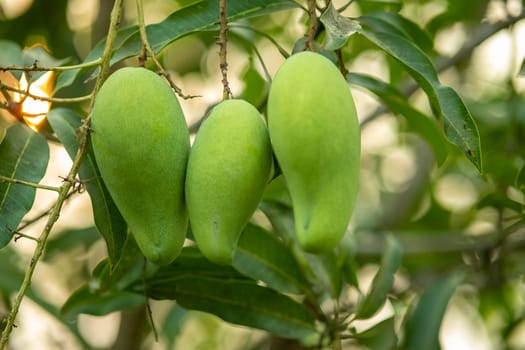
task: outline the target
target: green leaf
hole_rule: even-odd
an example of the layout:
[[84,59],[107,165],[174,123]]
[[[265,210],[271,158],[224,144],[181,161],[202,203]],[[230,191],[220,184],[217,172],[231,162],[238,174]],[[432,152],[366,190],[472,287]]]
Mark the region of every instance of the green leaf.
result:
[[430,52],[433,48],[433,44],[432,40],[427,32],[420,28],[417,24],[402,16],[398,13],[382,11],[376,12],[359,17],[359,21],[365,24],[377,32],[382,31],[380,32],[394,33],[404,37],[414,43],[425,52]]
[[455,90],[440,83],[435,69],[429,58],[416,46],[410,41],[401,36],[387,32],[366,30],[360,32],[368,39],[393,57],[402,64],[421,87],[427,95],[431,105],[443,122],[445,134],[452,143],[456,145],[477,168],[482,173],[481,149],[479,132],[474,120],[467,108]]
[[[79,174],[80,179],[85,183],[92,203],[94,219],[98,230],[105,240],[108,251],[108,255],[112,263],[115,263],[119,257],[127,235],[127,226],[125,222],[113,201],[102,179],[98,169],[92,148],[89,146],[88,153],[80,165]],[[63,108],[57,108],[50,111],[47,116],[48,121],[59,139],[63,144],[71,158],[74,159],[78,149],[77,129],[82,125],[82,119],[79,114],[72,110]]]
[[413,350],[418,350],[422,349],[431,350],[436,350],[440,349],[439,340],[439,332],[442,320],[450,299],[463,278],[460,275],[454,274],[445,279],[438,282],[422,294],[413,311],[409,316],[406,324],[405,343],[402,349]]
[[366,319],[372,317],[384,304],[387,299],[388,292],[391,290],[394,280],[394,275],[401,263],[401,258],[402,254],[401,247],[397,241],[391,236],[387,236],[386,241],[386,249],[382,258],[380,267],[374,278],[369,292],[364,299],[362,299],[357,309],[355,318],[360,319]]
[[[0,56],[0,67],[17,66],[23,66],[23,58],[22,51],[19,45],[13,41],[5,40],[0,40],[0,52],[2,53]],[[22,73],[18,71],[13,71],[12,73],[18,80]]]
[[[36,133],[23,124],[17,123],[7,129],[5,138],[0,145],[0,175],[13,179],[16,179],[28,182],[37,183],[41,180],[45,173],[49,158],[49,147],[46,141],[40,134]],[[17,228],[25,214],[31,209],[34,201],[36,190],[35,188],[23,185],[0,181],[0,248],[4,247],[11,239],[13,235],[13,231]]]
[[[179,256],[171,264],[159,267],[155,274],[148,276],[146,281],[147,293],[149,297],[156,299],[175,299],[174,289],[179,279],[191,276],[198,277],[211,277],[227,279],[249,280],[246,276],[242,275],[230,266],[215,264],[205,258],[196,246],[185,246],[182,250]],[[143,286],[141,280],[140,283],[136,284],[133,290],[142,292]]]
[[61,253],[68,252],[79,246],[89,247],[101,237],[95,227],[87,227],[89,228],[69,229],[54,234],[47,240],[44,258],[46,260],[51,260],[55,256]]
[[326,30],[326,40],[324,46],[325,50],[335,50],[344,46],[348,38],[355,33],[361,31],[361,26],[355,21],[349,18],[342,16],[335,8],[331,2],[320,17],[320,21],[323,23]]
[[525,165],[523,165],[518,172],[517,176],[516,174],[515,185],[520,191],[525,192]]
[[174,290],[175,298],[180,305],[186,308],[208,312],[220,317],[227,322],[265,330],[279,337],[302,339],[316,334],[315,321],[314,317],[306,307],[290,298],[271,289],[260,286],[248,281],[231,280],[206,277],[196,277],[188,276],[177,281]]
[[[155,52],[158,52],[172,42],[191,33],[202,31],[217,30],[219,7],[217,0],[201,0],[174,12],[163,21],[146,26],[148,39]],[[262,15],[297,7],[297,4],[289,0],[252,0],[248,1],[228,2],[227,13],[228,22]],[[111,60],[111,64],[139,54],[142,46],[137,26],[132,26],[119,31],[115,45],[115,51]],[[92,69],[72,70],[57,80],[56,91],[71,84],[78,75]],[[104,46],[104,40],[95,46],[84,62],[89,62],[101,57]]]
[[525,59],[524,59],[521,65],[518,75],[523,76],[525,76]]
[[397,343],[397,336],[395,330],[395,318],[391,317],[380,322],[368,329],[363,332],[354,335],[353,337],[358,341],[360,345],[363,345],[373,350],[387,350],[394,349]]
[[[40,45],[37,45],[24,49],[22,53],[23,55],[23,66],[30,66],[35,65],[45,67],[53,67],[60,66],[71,60],[67,58],[65,59],[57,59],[50,55],[44,47]],[[29,78],[28,79],[31,84],[33,82],[46,73],[45,71],[31,71],[27,73]]]
[[290,251],[283,242],[275,236],[258,226],[248,224],[240,238],[233,259],[233,267],[243,274],[257,280],[263,281],[266,285],[279,291],[295,293],[299,293],[306,288],[306,282],[299,266]]
[[250,62],[242,74],[242,81],[245,82],[245,87],[240,97],[239,98],[244,100],[250,103],[255,106],[259,106],[263,104],[266,98],[268,90],[268,84],[266,80],[262,77],[257,69],[256,69],[252,58],[250,58]]
[[342,289],[344,268],[342,263],[332,251],[328,253],[320,254],[306,254],[307,260],[316,277],[316,279],[323,287],[323,291],[327,293],[333,299],[337,299],[340,295]]
[[72,318],[82,313],[99,316],[105,315],[115,311],[137,307],[145,303],[146,299],[143,295],[127,291],[113,289],[103,293],[99,293],[90,289],[89,285],[84,285],[78,289],[70,296],[61,309],[61,313],[68,318]]
[[431,145],[438,165],[442,165],[447,157],[447,150],[449,145],[435,120],[434,120],[411,106],[408,102],[406,97],[398,90],[395,87],[373,77],[368,75],[356,73],[348,73],[347,80],[351,83],[365,88],[379,97],[392,112],[404,116],[408,122],[410,129],[417,133]]

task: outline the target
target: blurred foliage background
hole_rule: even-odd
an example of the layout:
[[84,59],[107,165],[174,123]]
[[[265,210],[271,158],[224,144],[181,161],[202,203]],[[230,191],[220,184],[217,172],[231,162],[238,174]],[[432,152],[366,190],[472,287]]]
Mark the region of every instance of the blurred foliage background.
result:
[[[343,12],[344,16],[355,17],[378,11],[397,11],[425,30],[426,37],[418,38],[418,45],[433,61],[443,82],[455,88],[463,98],[479,127],[485,170],[481,175],[470,161],[448,142],[443,143],[446,160],[421,137],[421,132],[400,113],[392,113],[381,100],[360,87],[351,85],[362,124],[362,165],[358,203],[351,224],[355,240],[355,271],[361,287],[366,289],[378,267],[387,233],[396,237],[403,250],[402,267],[396,272],[392,293],[394,297],[371,322],[376,323],[396,313],[403,314],[416,296],[453,272],[467,273],[469,277],[456,290],[447,308],[440,332],[441,349],[525,349],[525,293],[523,274],[525,267],[524,194],[525,78],[519,75],[525,53],[525,3],[519,0],[405,0],[401,1],[357,0],[353,1],[333,1],[338,8],[350,4]],[[278,338],[269,338],[262,332],[230,325],[211,315],[185,309],[166,301],[152,303],[154,317],[161,332],[160,343],[154,342],[142,307],[102,316],[81,315],[74,322],[60,317],[58,311],[72,292],[90,279],[91,272],[106,252],[93,224],[89,199],[84,193],[69,200],[47,248],[43,263],[38,266],[30,297],[23,305],[11,344],[12,349],[136,348],[219,349],[293,349],[297,344]],[[73,63],[82,62],[94,46],[106,36],[113,0],[0,0],[0,40],[14,41],[22,47],[41,45],[54,57]],[[273,75],[285,58],[279,52],[280,47],[289,53],[308,28],[304,11],[294,9],[236,22],[231,26],[229,41],[229,75],[234,95],[263,108],[268,85],[266,74]],[[210,106],[220,101],[222,97],[215,32],[203,32],[189,35],[169,45],[160,53],[161,62],[185,93],[201,97],[181,101],[193,132]],[[400,64],[355,34],[341,52],[351,73],[364,73],[381,79],[401,90],[409,103],[427,115],[432,115],[427,100]],[[21,240],[0,251],[1,290],[0,316],[9,308],[9,297],[20,285],[25,264],[33,247],[33,243]],[[154,23],[194,1],[145,0],[146,23]],[[53,145],[50,165],[44,183],[57,183],[71,162],[59,144]],[[26,230],[37,235],[44,222],[31,220],[48,208],[52,200],[39,191],[33,209],[26,217],[33,222]],[[57,92],[58,97],[87,95],[92,87],[90,82],[77,81],[72,85]],[[126,1],[122,27],[136,23],[136,13],[134,1]],[[135,57],[119,64],[138,64]],[[255,27],[262,35],[249,31],[245,27]],[[80,103],[76,108],[83,110],[86,106]],[[280,44],[277,48],[268,37]]]

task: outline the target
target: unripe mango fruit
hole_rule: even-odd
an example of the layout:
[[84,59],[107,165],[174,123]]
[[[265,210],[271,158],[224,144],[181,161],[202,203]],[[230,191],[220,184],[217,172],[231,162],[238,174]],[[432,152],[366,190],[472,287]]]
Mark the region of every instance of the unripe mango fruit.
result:
[[269,92],[267,116],[269,132],[274,152],[289,190],[293,205],[296,233],[300,244],[307,252],[318,253],[328,251],[336,246],[344,234],[352,214],[357,192],[360,163],[360,128],[352,96],[346,81],[333,63],[322,55],[311,52],[302,52],[289,57],[276,73]]
[[241,232],[256,209],[270,176],[272,161],[272,153],[267,128],[259,112],[248,102],[241,100],[226,100],[215,106],[200,128],[193,144],[189,157],[186,181],[186,200],[189,213],[191,231],[202,254],[211,261],[222,264],[230,264],[234,250]]
[[176,97],[167,83],[155,73],[143,68],[126,67],[118,70],[107,79],[97,95],[93,109],[91,126],[93,130],[91,138],[98,168],[111,196],[126,222],[141,251],[147,259],[157,264],[167,264],[174,260],[181,251],[188,225],[188,217],[184,201],[184,185],[185,173],[190,146],[189,131],[182,110]]

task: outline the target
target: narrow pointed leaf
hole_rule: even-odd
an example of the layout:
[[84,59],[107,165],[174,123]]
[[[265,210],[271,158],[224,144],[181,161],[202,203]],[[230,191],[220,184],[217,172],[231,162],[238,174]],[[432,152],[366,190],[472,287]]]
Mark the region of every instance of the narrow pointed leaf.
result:
[[433,43],[430,35],[413,22],[397,13],[393,12],[379,11],[359,17],[359,21],[365,24],[369,27],[373,28],[374,31],[379,31],[393,33],[403,36],[417,45],[424,51],[427,52],[431,51],[433,47]]
[[406,118],[411,129],[422,137],[431,145],[438,164],[442,165],[446,159],[448,154],[447,150],[449,145],[435,120],[424,114],[411,106],[401,92],[393,86],[371,76],[357,73],[348,73],[347,80],[351,83],[357,85],[366,89],[378,96],[392,112],[401,115]]
[[[82,162],[79,171],[79,176],[81,181],[85,182],[92,204],[95,223],[100,233],[104,238],[106,243],[110,260],[113,264],[117,261],[127,236],[127,227],[125,222],[110,196],[98,170],[93,152],[90,145],[88,153]],[[69,109],[62,108],[52,109],[47,118],[50,124],[72,159],[74,159],[78,149],[77,129],[82,125],[82,118],[75,112]]]
[[260,286],[250,282],[212,278],[195,278],[189,276],[177,281],[174,290],[174,295],[177,302],[182,306],[189,309],[198,310],[211,313],[218,316],[228,322],[264,330],[280,337],[302,339],[316,334],[315,319],[309,310],[289,297],[271,289]]
[[362,30],[361,33],[368,39],[386,52],[402,64],[421,87],[427,95],[431,105],[443,122],[445,134],[452,143],[456,145],[477,168],[482,173],[482,167],[481,149],[479,132],[472,116],[457,93],[450,87],[441,85],[438,78],[437,73],[430,59],[415,45],[410,41],[399,35],[380,31]]
[[439,340],[439,333],[442,321],[444,315],[451,297],[462,280],[462,277],[458,275],[452,275],[445,279],[438,282],[429,289],[424,292],[419,299],[413,311],[408,317],[406,326],[405,345],[401,348],[409,350],[417,350],[421,349],[432,350],[436,350],[440,349]]
[[306,282],[299,266],[288,248],[276,237],[259,226],[249,224],[243,232],[239,240],[238,245],[233,258],[233,267],[243,274],[256,280],[260,280],[270,287],[283,292],[299,293],[306,288]]
[[[37,183],[41,180],[45,173],[49,159],[49,147],[46,141],[40,134],[36,133],[23,124],[18,123],[13,125],[7,129],[6,134],[0,146],[0,175],[8,178],[26,181],[26,182]],[[34,201],[36,190],[35,188],[13,183],[0,181],[0,248],[4,247],[11,239],[13,235],[13,231],[17,228],[25,214],[31,209]]]
[[388,293],[391,289],[394,281],[394,275],[400,265],[402,253],[399,243],[391,236],[387,236],[385,251],[382,258],[380,267],[374,278],[369,292],[359,304],[356,314],[356,319],[366,319],[372,317],[384,304],[387,298]]

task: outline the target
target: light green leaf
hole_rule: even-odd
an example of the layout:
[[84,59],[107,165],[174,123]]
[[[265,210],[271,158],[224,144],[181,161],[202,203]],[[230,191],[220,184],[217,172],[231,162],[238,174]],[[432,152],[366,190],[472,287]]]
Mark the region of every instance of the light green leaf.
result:
[[[0,146],[0,175],[8,178],[20,180],[33,183],[37,183],[41,180],[45,173],[49,159],[49,147],[46,141],[40,134],[36,133],[23,124],[18,123],[11,126],[7,129],[6,134]],[[0,248],[4,247],[11,239],[13,235],[13,231],[17,228],[25,214],[31,209],[34,201],[36,190],[35,188],[23,185],[0,181]]]
[[363,87],[376,95],[382,100],[391,111],[404,117],[408,122],[410,129],[417,133],[431,145],[438,165],[442,165],[447,157],[449,144],[445,138],[436,121],[411,106],[404,95],[393,86],[386,83],[378,79],[368,75],[355,73],[348,73],[347,80],[351,83]]
[[231,280],[206,277],[194,277],[188,276],[177,281],[174,291],[176,301],[185,308],[208,312],[218,316],[228,322],[232,323],[265,330],[279,337],[302,339],[316,334],[315,321],[314,317],[306,307],[290,298],[271,289],[260,286],[248,281]]
[[[125,222],[113,201],[100,175],[91,146],[89,146],[88,153],[82,162],[79,171],[80,180],[85,182],[92,204],[95,223],[101,235],[104,237],[108,251],[109,258],[113,264],[118,260],[127,235],[127,226]],[[56,108],[49,112],[47,118],[49,123],[64,146],[70,157],[74,159],[78,149],[78,142],[77,133],[78,129],[82,124],[82,118],[78,113],[72,110],[63,108]]]
[[290,250],[276,237],[259,226],[248,224],[240,238],[233,259],[233,267],[243,274],[256,280],[260,280],[270,287],[283,292],[299,293],[306,288],[306,282],[300,269]]
[[335,50],[344,46],[348,38],[355,33],[361,31],[361,26],[355,21],[349,18],[343,16],[336,10],[331,2],[320,17],[320,21],[324,24],[326,31],[326,41],[323,47],[327,50]]
[[402,349],[413,350],[418,350],[422,349],[431,350],[436,350],[440,349],[439,340],[439,333],[443,317],[447,308],[449,301],[462,279],[460,275],[454,274],[445,279],[438,282],[422,294],[407,320],[405,335],[405,343]]
[[394,280],[394,275],[401,263],[402,252],[399,243],[391,236],[387,236],[385,251],[382,258],[380,267],[374,278],[369,293],[361,301],[358,306],[355,317],[358,319],[366,319],[372,317],[384,304],[387,299],[388,292],[391,290]]

